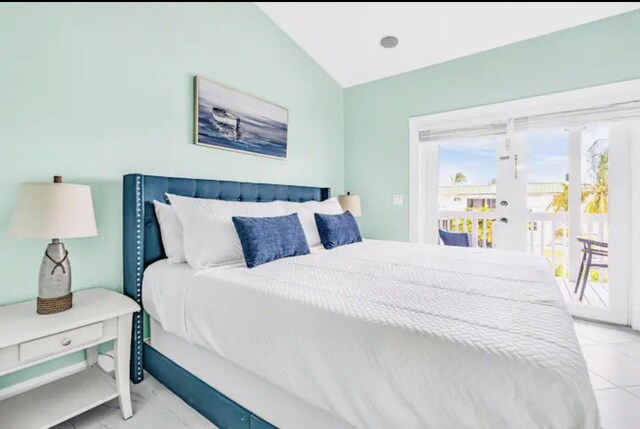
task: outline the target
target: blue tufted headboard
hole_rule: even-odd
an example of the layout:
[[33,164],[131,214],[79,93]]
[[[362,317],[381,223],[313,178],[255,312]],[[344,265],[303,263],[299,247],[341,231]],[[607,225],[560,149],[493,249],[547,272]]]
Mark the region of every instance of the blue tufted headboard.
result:
[[[152,263],[165,257],[153,204],[153,200],[168,202],[164,193],[200,198],[234,201],[250,201],[265,202],[277,200],[302,202],[313,200],[322,201],[330,198],[330,188],[250,183],[201,179],[176,178],[135,174],[124,175],[123,186],[123,235],[124,293],[132,298],[142,306],[142,277],[145,268]],[[133,316],[131,378],[134,383],[141,382],[143,375],[142,355],[143,351],[143,322],[142,311]]]

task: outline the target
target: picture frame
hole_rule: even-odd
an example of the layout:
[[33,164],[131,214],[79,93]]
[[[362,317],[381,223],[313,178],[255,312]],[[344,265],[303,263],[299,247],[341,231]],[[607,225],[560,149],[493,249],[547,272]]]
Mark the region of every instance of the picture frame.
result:
[[198,145],[279,159],[286,159],[288,151],[288,109],[230,87],[223,85],[200,76],[195,76],[194,144]]

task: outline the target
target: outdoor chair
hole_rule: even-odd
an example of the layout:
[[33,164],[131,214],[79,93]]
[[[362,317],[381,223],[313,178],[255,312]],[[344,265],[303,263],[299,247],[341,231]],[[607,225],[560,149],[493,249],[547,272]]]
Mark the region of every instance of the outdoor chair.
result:
[[460,233],[450,232],[439,229],[439,236],[444,245],[448,246],[467,247],[471,247],[470,244],[469,235],[466,233]]
[[[591,268],[608,268],[608,243],[607,243],[585,238],[579,237],[577,239],[582,245],[581,251],[583,254],[574,293],[577,293],[581,285],[579,301],[582,301],[589,278]],[[582,285],[580,284],[582,280]]]

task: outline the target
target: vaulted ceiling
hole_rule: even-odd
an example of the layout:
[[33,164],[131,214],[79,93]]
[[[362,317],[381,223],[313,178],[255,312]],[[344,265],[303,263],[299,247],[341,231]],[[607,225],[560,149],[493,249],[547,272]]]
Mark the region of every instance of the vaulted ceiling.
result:
[[[285,3],[273,2],[258,2],[258,7],[265,13],[341,85],[347,87],[394,75],[586,23],[640,8],[640,2],[612,2],[506,3],[488,2],[480,3],[344,2]],[[399,39],[397,47],[388,50],[380,46],[380,38],[391,34]]]

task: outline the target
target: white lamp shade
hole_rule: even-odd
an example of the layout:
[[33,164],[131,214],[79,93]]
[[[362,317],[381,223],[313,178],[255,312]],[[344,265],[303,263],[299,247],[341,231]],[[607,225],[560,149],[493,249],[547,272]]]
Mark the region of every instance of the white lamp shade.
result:
[[344,211],[349,211],[354,217],[358,217],[362,214],[361,210],[360,197],[357,195],[352,195],[342,195],[338,196],[338,200],[341,206]]
[[10,235],[21,238],[36,238],[43,239],[89,237],[97,235],[97,231],[90,187],[85,185],[58,183],[25,183],[20,185],[18,200],[9,229]]

